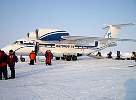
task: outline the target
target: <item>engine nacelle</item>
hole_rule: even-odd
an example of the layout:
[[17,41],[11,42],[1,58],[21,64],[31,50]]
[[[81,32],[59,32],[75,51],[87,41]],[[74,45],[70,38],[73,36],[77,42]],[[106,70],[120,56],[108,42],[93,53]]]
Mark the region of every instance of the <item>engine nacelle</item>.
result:
[[56,29],[46,28],[48,29],[37,29],[33,32],[31,32],[27,33],[27,37],[31,39],[37,39],[45,41],[57,41],[64,40],[63,37],[64,36],[69,36],[69,33],[68,32]]

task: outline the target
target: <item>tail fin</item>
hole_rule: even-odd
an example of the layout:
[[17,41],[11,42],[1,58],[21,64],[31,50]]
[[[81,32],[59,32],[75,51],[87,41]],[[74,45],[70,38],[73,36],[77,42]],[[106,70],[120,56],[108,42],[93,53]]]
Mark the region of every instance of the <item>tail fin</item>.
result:
[[108,25],[104,28],[102,28],[107,30],[107,32],[105,36],[105,38],[116,38],[118,33],[121,29],[121,28],[127,26],[134,25],[136,24],[130,23],[126,24],[122,24],[114,25]]

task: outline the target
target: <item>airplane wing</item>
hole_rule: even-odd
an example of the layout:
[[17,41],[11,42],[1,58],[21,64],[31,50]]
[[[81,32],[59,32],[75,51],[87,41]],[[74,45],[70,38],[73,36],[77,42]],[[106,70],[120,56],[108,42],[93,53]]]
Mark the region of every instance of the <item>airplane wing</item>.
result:
[[66,36],[64,37],[63,38],[63,39],[76,41],[78,40],[87,39],[98,39],[102,37],[92,37],[80,36]]
[[136,40],[134,39],[117,39],[117,41],[127,41],[136,42]]
[[125,41],[136,42],[136,39],[126,39],[114,38],[102,38],[98,40],[101,41],[123,41],[121,42]]
[[127,41],[136,42],[136,40],[134,39],[126,39],[112,38],[108,38],[96,37],[92,37],[78,36],[67,36],[69,37],[65,37],[63,38],[67,40],[65,41],[68,41],[70,43],[83,44],[87,44],[91,43],[95,41],[103,42],[112,41]]
[[102,39],[101,37],[92,37],[78,36],[66,36],[68,37],[63,37],[63,40],[64,38],[67,42],[71,43],[82,44],[92,43],[90,42],[98,41]]
[[119,28],[126,26],[132,26],[136,24],[132,23],[126,23],[128,24],[123,24],[111,25],[105,25],[107,26],[102,29],[106,29],[110,27],[111,26],[121,29]]

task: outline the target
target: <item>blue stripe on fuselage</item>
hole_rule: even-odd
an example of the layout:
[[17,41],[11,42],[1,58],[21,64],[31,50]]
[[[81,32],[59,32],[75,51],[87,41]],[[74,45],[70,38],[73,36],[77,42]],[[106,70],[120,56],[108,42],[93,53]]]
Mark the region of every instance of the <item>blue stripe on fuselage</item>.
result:
[[69,36],[69,33],[63,33],[67,31],[56,31],[54,32],[48,33],[40,37],[40,40],[49,41],[56,41],[65,40],[61,37],[64,36]]

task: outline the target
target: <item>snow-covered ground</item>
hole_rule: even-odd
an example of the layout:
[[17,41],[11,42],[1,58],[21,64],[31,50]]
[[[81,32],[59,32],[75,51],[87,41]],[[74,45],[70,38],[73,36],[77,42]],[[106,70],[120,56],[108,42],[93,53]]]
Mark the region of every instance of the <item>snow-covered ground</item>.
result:
[[77,61],[57,61],[53,60],[52,65],[53,66],[45,66],[44,62],[38,62],[33,66],[32,64],[31,66],[26,63],[22,63],[20,62],[16,64],[16,78],[14,79],[4,80],[0,80],[0,100],[136,100],[136,67],[128,67],[128,65],[134,65],[135,63],[134,61],[128,60],[122,60],[100,59],[91,59],[86,57],[82,57]]

